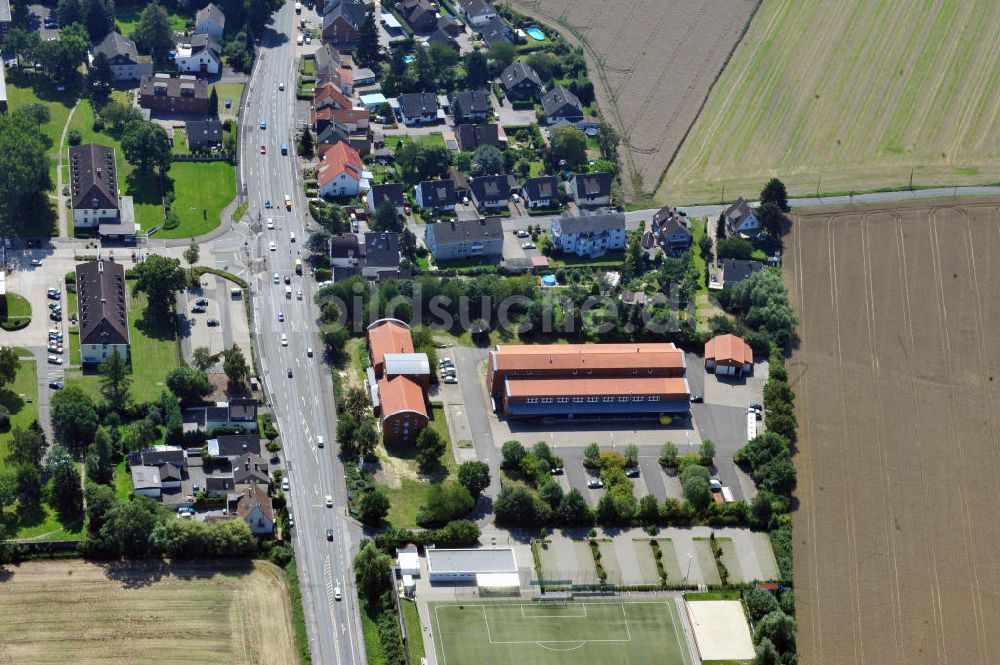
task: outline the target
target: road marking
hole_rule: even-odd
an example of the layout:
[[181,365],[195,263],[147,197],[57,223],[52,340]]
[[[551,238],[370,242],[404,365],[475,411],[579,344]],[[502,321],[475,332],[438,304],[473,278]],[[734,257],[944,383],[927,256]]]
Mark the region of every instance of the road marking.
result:
[[337,626],[336,614],[335,610],[334,585],[331,562],[329,556],[327,556],[324,563],[324,576],[328,600],[330,619],[333,630],[332,633],[337,663],[341,662],[340,638],[336,630]]

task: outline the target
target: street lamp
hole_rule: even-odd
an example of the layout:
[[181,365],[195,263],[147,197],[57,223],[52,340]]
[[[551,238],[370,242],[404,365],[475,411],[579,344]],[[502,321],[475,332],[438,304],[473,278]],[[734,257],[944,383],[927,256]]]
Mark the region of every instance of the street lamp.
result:
[[688,581],[689,574],[692,560],[693,560],[693,555],[689,553],[688,556],[688,564],[684,579],[684,584],[686,585]]

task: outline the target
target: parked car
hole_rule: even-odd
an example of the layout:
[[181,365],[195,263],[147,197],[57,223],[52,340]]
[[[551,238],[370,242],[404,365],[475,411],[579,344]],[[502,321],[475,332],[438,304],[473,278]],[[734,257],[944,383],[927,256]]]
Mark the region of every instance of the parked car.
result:
[[530,237],[530,236],[529,232],[523,229],[516,231],[516,236],[519,238],[525,238]]
[[191,312],[194,313],[206,313],[207,309],[203,306],[199,305],[195,305],[191,307]]
[[564,473],[564,468],[562,467],[553,467],[550,471],[551,475],[556,476],[565,474]]
[[531,242],[524,242],[526,243],[522,243],[521,248],[525,250],[533,249],[537,248],[535,244]]
[[625,469],[625,473],[628,478],[638,478],[640,475],[640,469],[637,467],[628,467]]
[[281,486],[282,490],[287,492],[290,488],[289,480],[286,476],[282,479]]
[[61,365],[63,361],[61,357],[54,355],[49,355],[47,359],[49,364]]
[[586,485],[590,489],[600,489],[604,487],[604,483],[602,479],[598,478],[591,478]]
[[200,298],[195,301],[196,306],[197,305],[202,306],[208,306],[209,302],[206,298]]
[[755,411],[759,412],[763,412],[763,408],[761,404],[757,403],[751,403],[748,408]]
[[215,327],[220,326],[220,321],[216,319],[210,319],[206,322],[209,327]]
[[458,380],[456,376],[452,375],[448,375],[443,378],[443,382],[447,384],[457,384]]
[[48,384],[50,388],[55,390],[62,389],[64,386],[63,382],[54,380],[49,382],[49,384]]
[[693,393],[690,397],[690,402],[695,403],[702,403],[703,401],[703,395],[699,393]]

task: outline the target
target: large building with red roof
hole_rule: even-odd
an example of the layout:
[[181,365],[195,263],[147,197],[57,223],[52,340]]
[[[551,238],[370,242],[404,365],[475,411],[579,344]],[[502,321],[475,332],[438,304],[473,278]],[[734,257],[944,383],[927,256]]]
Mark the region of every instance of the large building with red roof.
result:
[[316,174],[319,191],[322,195],[335,197],[344,196],[354,196],[360,193],[366,187],[367,181],[364,172],[364,167],[360,154],[353,148],[344,142],[339,142],[329,147],[323,154],[322,159],[317,166]]
[[425,395],[430,376],[429,362],[426,354],[414,352],[410,326],[400,320],[388,318],[378,320],[369,325],[367,331],[370,366],[368,380],[378,415],[384,442],[388,444],[414,443],[420,430],[427,426],[429,419]]
[[686,377],[686,360],[683,352],[671,343],[636,343],[632,344],[499,345],[489,354],[487,382],[495,411],[507,417],[618,418],[650,418],[689,411],[689,388]]
[[740,376],[751,373],[753,369],[753,353],[750,345],[741,338],[731,334],[723,334],[710,339],[705,346],[705,366],[707,371],[720,375]]

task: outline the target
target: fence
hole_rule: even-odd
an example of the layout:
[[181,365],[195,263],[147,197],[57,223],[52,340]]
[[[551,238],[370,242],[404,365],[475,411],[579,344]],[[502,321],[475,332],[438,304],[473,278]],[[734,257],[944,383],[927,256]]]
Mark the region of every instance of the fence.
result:
[[227,162],[234,165],[236,164],[236,158],[230,155],[222,154],[199,155],[193,154],[175,154],[171,156],[171,162]]

